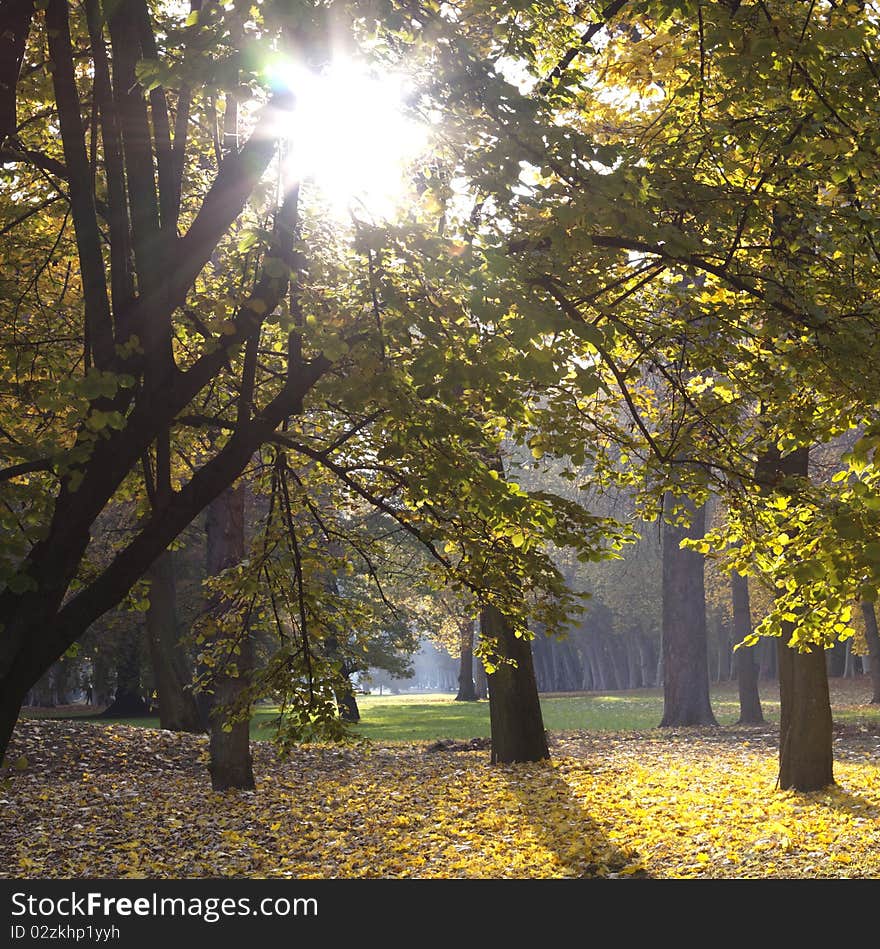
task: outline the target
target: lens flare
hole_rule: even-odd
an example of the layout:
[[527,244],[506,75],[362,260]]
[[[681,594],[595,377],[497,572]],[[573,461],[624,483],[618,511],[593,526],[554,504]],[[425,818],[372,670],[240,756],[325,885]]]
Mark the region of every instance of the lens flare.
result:
[[407,170],[428,146],[429,126],[407,114],[406,101],[411,91],[410,81],[398,74],[377,75],[355,61],[335,62],[319,73],[291,64],[275,68],[274,80],[295,93],[295,107],[287,116],[279,133],[287,142],[286,176],[313,186],[332,213],[344,218],[357,206],[376,218],[391,218],[399,211],[412,186],[412,174]]

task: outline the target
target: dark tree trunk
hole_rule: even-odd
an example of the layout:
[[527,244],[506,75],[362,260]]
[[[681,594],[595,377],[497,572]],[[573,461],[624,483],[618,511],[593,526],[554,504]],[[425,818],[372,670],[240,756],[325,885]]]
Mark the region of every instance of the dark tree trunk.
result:
[[454,700],[468,702],[477,701],[476,687],[473,676],[473,657],[475,626],[474,619],[463,625],[460,630],[460,665],[458,679],[458,692]]
[[[323,643],[323,651],[325,656],[339,664],[339,679],[334,686],[334,695],[341,720],[350,723],[356,723],[360,721],[360,714],[351,680],[351,669],[340,648],[339,641],[335,635],[330,635]],[[335,578],[329,576],[326,582],[327,589],[335,596],[339,593]]]
[[163,729],[186,732],[203,733],[206,729],[193,694],[187,687],[191,681],[188,661],[181,641],[177,613],[177,599],[173,552],[167,549],[151,566],[148,576],[150,581],[149,606],[146,616],[147,634],[155,684],[158,695],[158,709],[160,725]]
[[[218,669],[212,683],[213,691],[210,730],[210,770],[213,790],[239,789],[248,790],[255,787],[249,741],[249,709],[242,707],[242,697],[248,685],[252,666],[252,646],[245,616],[234,634],[234,641],[223,647],[233,665]],[[206,520],[207,552],[207,573],[214,577],[244,559],[245,547],[244,522],[244,487],[240,484],[226,489],[209,507]],[[215,601],[211,608],[218,613],[225,609],[224,603]],[[235,710],[235,721],[227,722],[226,709]]]
[[697,508],[688,500],[683,504],[691,513],[691,524],[687,527],[664,523],[662,546],[662,631],[664,710],[660,727],[711,725],[717,724],[710,703],[704,581],[704,561],[701,554],[679,547],[682,539],[702,537],[705,531],[706,507]]
[[865,635],[869,653],[870,669],[872,684],[872,704],[880,703],[880,637],[874,604],[863,600],[861,606],[865,623]]
[[761,641],[755,648],[759,650],[759,677],[766,679],[777,679],[777,656],[778,654],[777,645],[773,640],[768,638]]
[[101,715],[107,718],[126,718],[147,716],[151,714],[150,706],[143,696],[141,680],[142,675],[141,637],[139,628],[128,629],[120,638],[119,649],[116,664],[116,686],[114,700]]
[[488,678],[484,667],[481,661],[475,662],[475,690],[478,700],[484,700],[488,699]]
[[[23,703],[27,692],[27,688],[19,692],[4,689],[0,691],[0,746],[4,754],[17,721]],[[3,755],[0,755],[0,763],[3,759]]]
[[837,678],[845,675],[846,652],[845,643],[837,641],[829,648],[825,650],[826,666],[828,676]]
[[335,694],[336,699],[342,721],[350,723],[356,723],[360,721],[360,714],[356,699],[353,690],[349,685],[349,690],[338,690]]
[[72,694],[78,687],[73,684],[73,678],[75,667],[73,663],[67,660],[62,660],[55,664],[53,679],[53,688],[56,704],[60,706],[71,704],[72,700]]
[[787,637],[784,633],[778,644],[778,663],[781,705],[779,767],[779,788],[806,791],[819,790],[834,783],[833,768],[832,721],[825,654],[821,646],[811,646],[808,652],[801,653],[787,645]]
[[0,13],[0,146],[4,145],[7,137],[15,134],[17,124],[16,91],[18,79],[34,9],[34,0],[6,0]]
[[[740,713],[738,724],[763,724],[764,720],[758,687],[758,668],[755,656],[755,646],[739,646],[735,654]],[[746,577],[734,571],[731,576],[734,639],[740,644],[752,631],[748,582]]]
[[92,663],[93,676],[92,679],[94,704],[98,706],[105,706],[109,701],[111,691],[110,686],[110,666],[102,652],[93,656]]
[[[779,784],[781,788],[802,791],[817,790],[833,784],[833,756],[832,721],[827,673],[827,661],[824,648],[812,644],[805,653],[789,647],[788,642],[795,625],[783,629],[783,633],[777,644],[777,661],[780,697]],[[809,469],[809,451],[804,447],[783,458],[775,451],[763,456],[756,472],[757,481],[777,486],[785,477],[807,477]]]
[[480,612],[481,634],[499,660],[494,671],[488,677],[492,750],[491,763],[536,762],[550,758],[532,660],[531,645],[528,639],[516,636],[510,622],[495,607],[487,606]]

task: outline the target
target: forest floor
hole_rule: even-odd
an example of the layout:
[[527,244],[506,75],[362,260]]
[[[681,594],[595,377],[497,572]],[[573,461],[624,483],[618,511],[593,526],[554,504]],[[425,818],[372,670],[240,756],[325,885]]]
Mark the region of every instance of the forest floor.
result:
[[586,877],[721,878],[880,878],[880,725],[874,721],[836,723],[834,739],[836,787],[809,795],[776,790],[776,725],[606,733],[575,731],[551,733],[552,764],[491,766],[485,741],[301,746],[282,759],[269,742],[253,743],[257,791],[213,793],[206,770],[206,738],[81,720],[22,720],[16,728],[0,784],[0,877],[9,878],[434,878],[570,878]]

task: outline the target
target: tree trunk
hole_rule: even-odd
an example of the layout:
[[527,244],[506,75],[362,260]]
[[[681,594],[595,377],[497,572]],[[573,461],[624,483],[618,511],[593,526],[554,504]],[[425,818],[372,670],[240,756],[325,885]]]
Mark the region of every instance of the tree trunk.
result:
[[636,689],[643,686],[639,656],[638,637],[638,632],[632,632],[623,639],[626,650],[628,673],[627,689]]
[[114,699],[110,706],[103,712],[101,717],[112,718],[148,717],[151,713],[149,704],[144,698],[141,684],[142,666],[141,643],[141,632],[139,628],[134,627],[125,631],[120,637],[116,666],[116,687]]
[[340,689],[335,692],[335,696],[340,715],[341,720],[350,723],[356,723],[360,721],[360,714],[354,692],[349,683],[348,691]]
[[593,633],[589,638],[586,649],[586,656],[591,672],[594,691],[604,691],[607,687],[603,665],[600,661],[601,646],[597,642],[598,633]]
[[559,645],[565,648],[562,653],[562,660],[564,671],[564,687],[561,691],[576,691],[579,687],[581,676],[581,667],[579,654],[573,644],[569,639],[565,639]]
[[607,635],[604,631],[596,631],[597,645],[596,658],[600,668],[603,682],[603,689],[615,691],[620,688],[617,678],[616,668],[613,659],[612,648]]
[[826,661],[826,666],[828,677],[844,677],[846,656],[845,644],[837,641],[829,648],[824,650]]
[[193,694],[187,687],[191,680],[188,661],[181,641],[177,613],[177,599],[173,552],[167,549],[152,565],[148,575],[150,582],[149,607],[146,616],[147,635],[155,684],[158,695],[158,710],[161,729],[202,734],[206,729]]
[[852,640],[848,639],[845,644],[845,653],[844,672],[843,674],[845,678],[852,678],[855,673],[854,669],[855,663],[855,657],[852,651]]
[[880,703],[880,637],[874,604],[863,600],[861,606],[865,622],[865,636],[869,652],[870,672],[872,683],[872,704]]
[[778,643],[778,663],[781,705],[779,767],[779,788],[803,791],[818,790],[833,784],[832,721],[825,654],[821,647],[813,645],[808,652],[802,653],[788,646],[785,634]]
[[657,665],[656,652],[653,642],[645,634],[640,634],[638,642],[642,682],[643,686],[647,688],[653,688],[657,683]]
[[[806,791],[818,790],[834,783],[832,722],[825,650],[817,645],[811,645],[805,653],[789,647],[788,642],[794,626],[786,627],[777,645],[777,662],[780,695],[779,786],[783,789]],[[769,453],[762,459],[757,473],[760,478],[776,484],[784,476],[807,477],[809,469],[809,449],[801,448],[782,459],[777,452]]]
[[471,620],[460,627],[460,665],[458,679],[458,692],[454,700],[468,702],[477,701],[476,687],[473,676],[473,656],[475,625],[475,621]]
[[[758,687],[758,667],[755,656],[755,647],[740,645],[735,654],[740,713],[738,724],[763,724],[764,720]],[[746,577],[734,571],[731,576],[734,639],[740,644],[752,631],[748,582]]]
[[16,724],[23,703],[27,693],[27,688],[18,693],[12,690],[2,689],[0,693],[0,748],[2,752],[0,756],[0,763],[2,761],[11,736]]
[[475,690],[478,700],[484,700],[488,699],[488,678],[484,667],[482,661],[477,661],[475,665]]
[[536,762],[550,758],[533,666],[530,642],[526,638],[516,636],[510,622],[495,607],[487,606],[480,612],[481,636],[491,643],[492,653],[499,658],[495,670],[488,677],[492,750],[491,763]]
[[608,639],[609,654],[617,683],[618,690],[624,690],[628,688],[628,668],[625,647],[619,635],[611,634]]
[[[249,715],[241,708],[242,696],[247,687],[252,669],[252,645],[246,616],[228,647],[229,661],[232,665],[218,669],[213,681],[212,711],[210,725],[210,770],[213,790],[239,789],[248,790],[255,787],[249,743]],[[245,548],[244,527],[244,486],[239,484],[225,490],[208,508],[206,523],[208,576],[215,576],[244,559]],[[215,600],[211,606],[218,614],[231,607]],[[227,722],[227,708],[238,711],[235,721]]]
[[661,727],[711,725],[717,724],[710,702],[704,580],[704,561],[701,554],[679,547],[683,538],[701,538],[705,531],[706,512],[704,504],[698,509],[686,499],[683,505],[692,513],[689,527],[664,523],[662,545],[662,638],[664,705]]
[[777,645],[773,640],[768,638],[761,641],[755,648],[760,650],[758,659],[759,663],[759,678],[770,679],[777,679],[777,656],[778,654]]
[[[339,664],[339,680],[333,684],[334,696],[341,721],[351,723],[356,723],[360,721],[360,714],[351,680],[351,669],[340,648],[338,637],[330,634],[323,642],[323,651],[325,656]],[[339,594],[335,578],[329,577],[326,583],[327,590],[334,595]]]
[[34,0],[9,0],[4,4],[0,18],[0,147],[5,143],[6,138],[15,134],[17,123],[16,93],[18,80],[34,9]]
[[539,692],[552,691],[552,681],[553,671],[551,659],[549,655],[549,643],[543,633],[537,632],[532,643],[533,664],[535,669],[536,681]]

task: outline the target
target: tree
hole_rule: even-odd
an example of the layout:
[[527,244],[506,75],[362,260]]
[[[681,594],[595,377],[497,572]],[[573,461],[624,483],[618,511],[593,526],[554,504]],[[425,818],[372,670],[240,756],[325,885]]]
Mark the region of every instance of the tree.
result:
[[515,629],[509,619],[494,606],[483,607],[480,616],[480,634],[483,647],[489,647],[492,658],[487,670],[492,748],[491,763],[535,762],[550,758],[534,673],[530,640]]
[[[4,6],[1,116],[5,130],[3,216],[14,236],[4,294],[16,303],[16,333],[3,341],[5,364],[17,367],[3,403],[3,594],[0,600],[0,739],[4,745],[25,690],[96,618],[120,600],[193,517],[237,479],[266,443],[294,454],[305,505],[315,470],[337,479],[341,503],[371,505],[425,545],[441,583],[455,583],[521,634],[543,622],[552,632],[570,619],[574,600],[549,550],[572,545],[587,561],[607,555],[621,531],[552,492],[524,489],[484,460],[515,450],[567,458],[571,478],[588,462],[597,484],[625,483],[652,517],[669,490],[700,501],[707,488],[754,505],[755,530],[743,508],[730,524],[743,547],[741,565],[785,586],[761,631],[798,620],[791,646],[807,652],[846,632],[845,604],[876,592],[880,555],[875,545],[880,364],[868,342],[876,329],[876,161],[870,143],[876,127],[876,19],[866,9],[776,1],[746,8],[714,3],[612,2],[600,12],[550,0],[511,11],[492,3],[472,5],[461,18],[429,6],[381,4],[382,43],[369,44],[387,63],[411,55],[430,82],[415,107],[443,115],[435,153],[406,219],[390,225],[357,214],[348,231],[330,228],[316,214],[297,236],[291,194],[264,179],[279,152],[276,119],[291,97],[250,64],[251,52],[291,39],[273,5],[254,5],[252,34],[237,42],[239,10],[209,6],[188,19],[140,0],[121,0],[104,23],[96,0],[75,11],[65,0],[50,0],[44,17],[24,2]],[[848,470],[827,498],[740,489],[764,453],[822,443],[857,422],[866,430]],[[351,12],[352,44],[378,27],[359,4],[306,7],[298,38],[320,61],[337,11]],[[254,133],[212,173],[220,105],[236,103],[248,88]],[[136,510],[110,563],[98,563],[89,537],[106,505],[122,496]],[[146,505],[146,469],[167,471],[173,457],[172,490]],[[811,578],[809,563],[821,559],[835,569]],[[762,534],[774,558],[748,544]],[[787,531],[795,506],[808,519]],[[53,69],[38,69],[47,44]]]
[[702,537],[705,532],[705,504],[698,507],[687,501],[682,506],[689,520],[688,526],[664,521],[663,536],[663,629],[662,634],[664,709],[661,727],[717,724],[710,705],[708,670],[707,635],[702,554],[680,546],[682,540]]
[[473,672],[474,654],[475,620],[461,621],[460,628],[459,672],[458,678],[459,686],[455,701],[477,701],[477,695]]
[[[35,118],[18,123],[4,146],[4,215],[19,241],[9,291],[41,315],[4,343],[7,363],[31,367],[29,377],[5,403],[10,462],[2,473],[10,538],[3,561],[0,662],[4,746],[27,687],[104,612],[119,602],[190,521],[240,477],[260,446],[279,440],[304,463],[336,477],[346,498],[373,505],[426,544],[440,572],[515,615],[532,608],[562,617],[566,596],[558,574],[536,541],[555,532],[553,499],[528,496],[470,459],[496,451],[506,436],[504,416],[524,422],[547,371],[547,344],[535,362],[530,339],[496,331],[496,292],[486,284],[484,250],[437,208],[439,180],[404,228],[358,218],[346,232],[326,227],[317,213],[297,237],[297,194],[266,180],[282,150],[278,126],[294,97],[238,47],[266,52],[291,37],[273,5],[257,7],[239,44],[239,8],[199,7],[190,18],[140,0],[121,0],[104,20],[96,0],[78,10],[54,0],[42,15],[21,4],[3,8],[18,82],[4,87],[5,120],[26,101]],[[438,104],[473,73],[468,100],[490,98],[494,106],[523,101],[496,73],[478,67],[463,36],[444,65],[434,38],[444,19],[387,5],[388,59],[406,50],[445,76]],[[108,563],[96,563],[89,536],[108,503],[128,499],[134,513]],[[328,55],[335,11],[318,4],[304,19],[298,40],[312,63]],[[249,135],[210,173],[220,153],[218,106],[231,115],[247,88]],[[566,540],[601,547],[607,534],[597,519],[583,519],[583,538],[575,539],[571,509],[561,519]],[[480,581],[485,551],[505,567],[491,570],[491,587]],[[515,594],[524,581],[532,590],[547,589],[543,604]],[[290,273],[301,274],[303,255],[310,271],[292,298]],[[374,26],[354,16],[352,46]],[[525,535],[512,518],[522,515],[535,543],[511,543]],[[462,503],[461,485],[470,475],[479,489]],[[308,395],[319,413],[298,426]],[[442,549],[446,543],[465,552],[456,565]],[[47,43],[53,69],[39,70]],[[52,315],[51,343],[44,339],[43,322]],[[312,423],[319,415],[334,421],[326,429]],[[57,267],[57,254],[71,258],[70,268]],[[33,277],[36,254],[47,260]]]
[[115,656],[115,689],[112,703],[100,714],[107,718],[123,718],[142,717],[151,714],[151,706],[145,695],[143,684],[143,628],[138,624],[129,626],[120,637]]
[[146,631],[158,700],[158,711],[161,728],[175,731],[204,732],[205,728],[191,687],[193,678],[182,641],[182,629],[178,616],[174,556],[173,551],[165,550],[149,569],[149,605],[146,617]]
[[[0,746],[5,747],[26,690],[100,615],[118,602],[190,520],[240,474],[255,450],[301,402],[330,364],[324,356],[301,361],[260,404],[255,403],[230,438],[197,468],[190,479],[142,519],[110,564],[69,591],[88,556],[89,532],[97,517],[183,410],[220,374],[244,370],[232,353],[249,339],[255,339],[287,288],[292,235],[278,227],[271,239],[271,251],[252,291],[239,303],[226,305],[223,331],[208,331],[198,313],[210,296],[188,312],[205,333],[183,359],[173,353],[172,340],[188,319],[180,316],[200,273],[242,211],[276,151],[273,136],[264,134],[287,100],[282,92],[266,107],[250,139],[224,163],[212,182],[193,172],[205,140],[190,134],[193,97],[205,102],[186,74],[151,87],[145,101],[142,67],[161,58],[146,2],[123,0],[103,22],[95,0],[85,4],[88,25],[61,0],[52,0],[45,9],[46,30],[36,23],[28,56],[38,63],[47,40],[52,64],[52,100],[46,117],[59,123],[62,156],[57,158],[45,134],[33,150],[25,142],[40,133],[39,122],[21,129],[3,157],[22,168],[21,186],[39,197],[46,165],[64,181],[75,238],[75,260],[83,291],[81,324],[75,303],[70,309],[75,343],[85,347],[71,364],[86,367],[67,376],[66,394],[51,398],[54,382],[33,387],[38,417],[56,420],[56,436],[39,446],[34,427],[23,419],[10,438],[20,459],[3,471],[15,507],[28,493],[37,495],[41,514],[25,533],[24,554],[7,568],[0,610],[4,633],[0,647]],[[89,132],[96,147],[98,128],[104,161],[100,174],[93,175],[81,109],[82,84],[87,83],[99,123]],[[194,25],[182,28],[171,22],[167,43],[193,44],[193,61],[204,61]],[[14,90],[18,102],[42,92],[36,80],[21,78]],[[75,66],[73,42],[87,46],[91,69],[87,74]],[[11,26],[17,50],[31,23],[20,16]],[[169,120],[169,100],[176,102],[175,136]],[[256,397],[246,369],[239,385]],[[34,472],[18,489],[9,479]],[[109,279],[105,265],[106,233],[109,237]],[[105,30],[111,35],[112,59],[107,52]],[[65,229],[60,237],[69,248],[72,238]]]
[[878,635],[878,628],[874,604],[863,600],[861,607],[865,624],[865,636],[869,650],[870,670],[872,685],[872,704],[880,702],[880,635]]
[[[529,62],[534,86],[546,99],[532,113],[542,135],[517,137],[526,170],[522,201],[495,199],[507,219],[498,242],[518,258],[520,278],[535,311],[551,301],[585,343],[581,360],[603,368],[603,380],[568,404],[578,428],[585,417],[641,461],[636,477],[655,498],[685,465],[697,465],[720,493],[731,496],[768,449],[790,452],[827,439],[874,414],[879,376],[873,352],[862,362],[866,328],[875,325],[876,249],[871,231],[877,163],[851,146],[876,122],[876,103],[861,93],[876,80],[877,64],[857,51],[876,45],[876,23],[860,9],[803,7],[783,3],[733,11],[722,4],[681,5],[661,3],[638,9],[612,4],[606,42],[594,46],[577,42],[574,16],[547,16]],[[859,586],[876,590],[878,549],[872,545],[876,427],[853,459],[850,488],[829,501],[748,493],[767,532],[760,569],[783,593],[760,629],[781,636],[798,656],[819,653],[830,640],[847,633],[847,601]],[[615,386],[633,419],[629,432],[596,405]],[[582,57],[615,88],[615,94],[596,96],[594,83],[570,65]],[[830,760],[830,735],[823,710],[814,737],[823,747],[816,757]],[[644,381],[660,375],[669,383],[661,403]],[[544,82],[541,68],[555,53],[564,67]],[[541,121],[555,107],[566,116],[551,130]],[[786,742],[812,741],[792,723]],[[801,659],[779,654],[784,680],[788,662],[802,669]],[[835,550],[834,531],[854,543]],[[818,707],[825,707],[819,677],[814,694]],[[808,781],[831,778],[824,765]],[[833,571],[815,564],[818,551]]]
[[746,577],[734,571],[730,576],[733,613],[733,631],[737,646],[735,656],[740,714],[738,724],[764,724],[764,719],[758,689],[758,668],[754,652],[754,646],[743,645],[747,639],[751,639],[753,630],[751,616],[748,581]]
[[[230,602],[221,590],[214,595],[209,606],[209,628],[205,637],[211,639],[213,661],[209,678],[211,697],[209,767],[213,790],[252,789],[255,785],[249,744],[250,724],[250,703],[247,698],[253,666],[253,656],[250,629],[250,608],[245,604]],[[245,557],[244,486],[239,484],[227,489],[209,505],[206,523],[208,577],[218,577],[227,571],[235,570]]]

